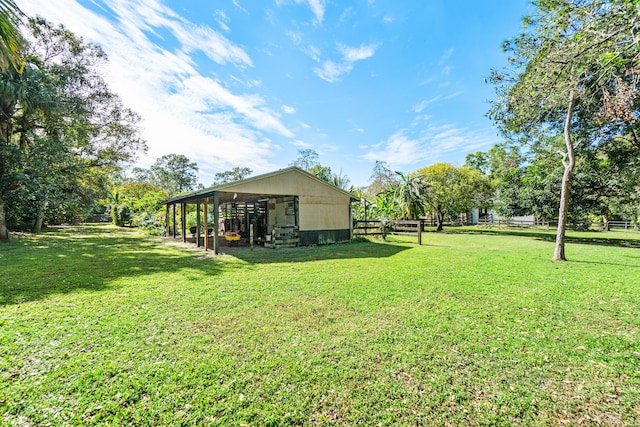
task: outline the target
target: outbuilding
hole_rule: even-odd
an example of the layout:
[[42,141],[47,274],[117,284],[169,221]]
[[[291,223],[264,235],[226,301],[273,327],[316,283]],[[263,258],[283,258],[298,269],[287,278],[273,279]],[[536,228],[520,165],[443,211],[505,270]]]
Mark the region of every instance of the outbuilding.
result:
[[173,197],[163,202],[166,206],[166,237],[177,237],[179,229],[183,240],[187,241],[187,233],[191,234],[198,247],[203,246],[205,250],[213,249],[217,255],[221,245],[262,245],[270,247],[326,244],[351,241],[353,230],[351,212],[351,201],[359,201],[352,194],[320,179],[311,174],[296,167],[290,167],[273,172]]

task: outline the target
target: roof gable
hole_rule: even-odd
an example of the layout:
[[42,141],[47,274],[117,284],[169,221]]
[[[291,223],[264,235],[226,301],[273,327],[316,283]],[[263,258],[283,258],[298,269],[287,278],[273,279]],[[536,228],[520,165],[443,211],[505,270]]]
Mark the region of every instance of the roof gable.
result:
[[223,193],[241,193],[275,195],[299,195],[311,193],[322,196],[337,197],[335,196],[348,197],[357,200],[352,194],[320,179],[313,175],[295,166],[229,183],[223,184],[194,192],[174,197],[162,203],[164,203],[208,197],[216,192]]

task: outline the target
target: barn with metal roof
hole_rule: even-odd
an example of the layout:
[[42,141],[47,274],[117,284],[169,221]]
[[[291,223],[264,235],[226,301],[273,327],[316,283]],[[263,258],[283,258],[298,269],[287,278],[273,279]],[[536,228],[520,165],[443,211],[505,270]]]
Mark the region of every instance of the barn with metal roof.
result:
[[291,167],[273,172],[173,197],[163,202],[166,206],[166,236],[176,238],[180,235],[183,241],[193,241],[199,247],[219,253],[221,246],[255,246],[276,247],[306,245],[315,245],[351,241],[352,234],[351,202],[359,200],[351,194],[296,167]]

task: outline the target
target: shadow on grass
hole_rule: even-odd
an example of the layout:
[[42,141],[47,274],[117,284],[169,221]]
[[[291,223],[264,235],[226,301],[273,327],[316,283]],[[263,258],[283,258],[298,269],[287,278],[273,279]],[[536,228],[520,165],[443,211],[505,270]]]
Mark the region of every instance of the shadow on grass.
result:
[[[583,234],[593,234],[593,237],[578,237],[569,235],[565,236],[565,242],[569,244],[573,243],[606,246],[610,246],[634,248],[640,248],[640,234],[634,238],[611,238],[607,237],[605,232],[583,232]],[[451,230],[445,230],[446,233],[455,234],[473,234],[496,235],[521,236],[534,238],[545,241],[554,242],[556,237],[555,230],[546,231],[512,230],[478,229],[477,230],[465,229]]]
[[269,250],[250,251],[250,250],[237,251],[230,254],[234,257],[251,264],[305,262],[321,260],[343,259],[384,258],[393,256],[410,248],[405,246],[388,243],[383,244],[366,241],[357,242],[309,247],[284,248]]
[[52,294],[73,292],[78,290],[101,291],[112,287],[111,283],[117,279],[128,278],[134,281],[136,277],[165,272],[170,273],[187,269],[201,271],[208,275],[219,274],[221,270],[228,268],[224,263],[204,262],[189,252],[175,248],[171,249],[152,241],[141,238],[135,231],[125,229],[122,231],[96,227],[82,227],[52,228],[37,236],[26,234],[16,234],[10,243],[0,245],[0,263],[3,267],[0,288],[0,305],[8,305],[43,299]]
[[[95,292],[113,288],[113,281],[123,278],[134,280],[138,277],[159,273],[171,273],[188,270],[201,272],[209,276],[216,275],[226,270],[237,270],[238,265],[224,262],[216,262],[215,258],[196,256],[198,252],[175,246],[163,245],[156,241],[141,238],[135,230],[108,228],[104,226],[79,226],[75,227],[53,227],[38,235],[23,233],[16,234],[10,243],[0,245],[0,263],[3,267],[0,289],[0,306],[16,304],[43,299],[53,294],[74,292],[79,290]],[[401,245],[366,242],[285,249],[239,250],[228,254],[250,264],[300,262],[319,260],[361,258],[381,258],[393,256],[409,248]]]

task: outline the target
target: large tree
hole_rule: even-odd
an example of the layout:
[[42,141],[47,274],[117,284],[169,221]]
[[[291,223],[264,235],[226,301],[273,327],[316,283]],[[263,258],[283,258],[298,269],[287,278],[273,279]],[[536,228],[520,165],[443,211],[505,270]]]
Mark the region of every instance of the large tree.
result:
[[106,59],[104,52],[97,46],[83,41],[61,26],[53,26],[42,18],[29,19],[26,28],[29,34],[23,51],[24,67],[21,73],[12,66],[0,76],[0,239],[7,240],[5,200],[11,199],[11,215],[22,212],[22,218],[34,221],[37,230],[47,209],[63,205],[75,210],[91,192],[87,190],[105,182],[104,175],[135,157],[138,150],[146,148],[137,135],[136,123],[139,119],[136,114],[123,107],[119,98],[109,90],[100,73],[100,66]]
[[366,188],[366,192],[369,197],[374,197],[381,192],[387,190],[391,186],[397,186],[399,175],[392,171],[386,162],[380,161],[376,161],[370,177],[371,184]]
[[180,154],[169,154],[158,158],[150,168],[150,182],[168,192],[169,196],[172,196],[184,192],[193,190],[197,185],[197,173],[199,169],[197,163],[191,161],[187,156]]
[[342,170],[338,173],[333,173],[331,167],[321,165],[318,161],[319,155],[314,149],[303,149],[298,151],[298,157],[289,165],[298,167],[306,171],[320,179],[337,187],[346,190],[349,185],[350,181],[347,175],[342,172]]
[[218,173],[214,174],[214,180],[213,185],[219,185],[239,181],[244,179],[252,174],[252,169],[245,167],[235,167],[230,170],[225,171]]
[[319,155],[315,150],[311,149],[298,149],[298,157],[294,161],[290,163],[290,166],[295,166],[300,168],[308,172],[313,166],[319,165]]
[[494,201],[493,208],[498,215],[509,217],[532,213],[526,210],[526,206],[522,202],[519,194],[521,190],[526,158],[520,152],[517,146],[503,142],[494,146],[486,152],[479,152],[467,155],[465,166],[480,171],[488,177],[494,190]]
[[505,50],[510,53],[511,69],[506,72],[494,72],[490,78],[497,88],[498,97],[489,114],[499,124],[502,131],[508,137],[527,137],[530,141],[549,134],[563,134],[565,148],[560,151],[563,167],[558,214],[558,226],[553,260],[565,260],[565,233],[569,204],[570,183],[576,160],[575,149],[578,144],[596,146],[623,132],[635,133],[633,126],[636,117],[638,93],[637,84],[640,41],[637,35],[640,28],[640,0],[538,0],[534,2],[535,12],[523,20],[524,30],[519,36],[505,43]]
[[423,195],[424,204],[431,210],[437,221],[437,231],[442,231],[445,218],[469,212],[474,208],[483,208],[491,205],[493,193],[489,179],[479,171],[465,167],[458,167],[445,163],[438,163],[417,171],[425,187]]

